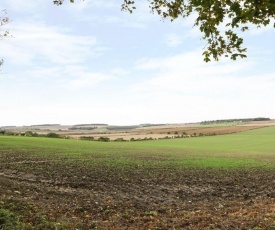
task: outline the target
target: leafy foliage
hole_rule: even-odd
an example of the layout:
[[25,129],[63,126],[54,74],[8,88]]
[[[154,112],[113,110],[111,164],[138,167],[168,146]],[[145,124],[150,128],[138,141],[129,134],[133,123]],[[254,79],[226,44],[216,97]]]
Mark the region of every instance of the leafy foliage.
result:
[[[0,16],[0,38],[1,40],[5,38],[10,36],[9,34],[9,30],[3,29],[1,28],[4,26],[9,23],[9,17],[8,19],[6,10],[3,10],[1,15]],[[4,60],[2,59],[0,59],[0,66],[2,66],[4,62]]]
[[[249,29],[249,26],[256,25],[257,27],[266,26],[271,23],[274,18],[275,12],[275,0],[209,0],[149,0],[149,6],[152,13],[156,13],[164,19],[169,19],[172,21],[181,17],[186,18],[192,15],[196,17],[194,24],[194,26],[198,26],[203,35],[202,37],[206,42],[205,50],[203,53],[204,61],[208,62],[212,59],[218,61],[221,56],[232,58],[230,59],[235,60],[239,57],[242,58],[246,58],[245,52],[246,54],[247,49],[243,47],[243,38],[238,35],[239,32],[243,32]],[[134,0],[124,0],[122,6],[122,10],[132,12],[136,9]],[[64,0],[55,0],[54,3],[58,5],[62,4]],[[70,0],[73,4],[74,0]]]
[[8,18],[6,10],[3,10],[2,13],[2,15],[0,15],[0,27],[1,25],[0,34],[0,39],[2,39],[9,36],[9,31],[5,29],[2,29],[2,27],[9,23],[9,16]]
[[[64,0],[54,0],[53,3],[57,5],[61,5],[62,4]],[[71,3],[74,3],[74,0],[70,0]]]
[[[198,26],[203,35],[203,39],[207,41],[206,49],[203,53],[204,57],[204,61],[208,62],[212,58],[217,61],[222,56],[229,57],[234,60],[238,57],[244,58],[246,57],[245,53],[247,49],[242,47],[243,43],[243,39],[237,35],[236,29],[243,32],[249,29],[248,25],[265,26],[271,23],[271,19],[274,19],[275,9],[275,0],[223,0],[219,1],[213,0],[173,0],[169,1],[163,0],[150,0],[150,5],[151,11],[160,15],[164,18],[170,18],[172,21],[180,17],[186,18],[195,14],[196,18],[193,26]],[[123,9],[132,12],[134,1],[130,1],[124,0]],[[222,26],[226,27],[225,30],[222,34]]]

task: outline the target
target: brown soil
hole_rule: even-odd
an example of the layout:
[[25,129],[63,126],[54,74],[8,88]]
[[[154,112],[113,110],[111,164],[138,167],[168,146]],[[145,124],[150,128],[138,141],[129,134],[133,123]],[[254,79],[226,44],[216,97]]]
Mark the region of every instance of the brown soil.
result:
[[275,121],[273,118],[272,120],[266,121],[256,121],[250,122],[246,124],[242,125],[243,126],[256,126],[260,127],[258,126],[262,127],[271,126],[275,126]]
[[219,134],[226,134],[238,132],[259,128],[258,126],[247,126],[249,127],[243,126],[234,126],[214,127],[205,127],[201,126],[203,127],[175,127],[171,128],[153,129],[146,129],[138,131],[134,130],[133,133],[135,132],[140,133],[147,133],[166,134],[169,132],[173,135],[176,131],[178,134],[182,134],[184,132],[188,134],[189,135],[191,135],[195,133],[198,134],[200,133],[205,134],[214,134],[212,133]]
[[65,229],[198,229],[275,229],[275,170],[248,169],[242,170],[186,169],[152,168],[114,168],[101,166],[95,167],[86,167],[80,162],[65,163],[57,160],[51,161],[44,159],[29,159],[25,156],[19,154],[15,156],[7,155],[0,167],[0,198],[8,208],[21,216],[23,221],[37,227],[34,229],[45,229],[45,226],[41,225],[42,219],[57,223],[69,223]]
[[134,138],[136,140],[148,138],[159,139],[167,137],[171,138],[175,136],[173,133],[173,135],[169,134],[150,134],[152,133],[146,134],[142,134],[124,133],[115,133],[111,134],[107,133],[109,134],[105,134],[87,135],[72,135],[69,137],[76,139],[78,139],[83,136],[93,136],[95,139],[96,140],[101,137],[106,137],[110,138],[111,141],[115,141],[114,140],[123,138],[123,140],[131,140],[131,138]]
[[236,126],[214,127],[191,127],[181,126],[157,128],[149,128],[135,129],[127,131],[111,131],[100,133],[93,133],[88,131],[81,133],[72,132],[64,133],[63,134],[77,139],[83,136],[93,136],[96,140],[100,137],[107,137],[111,140],[115,140],[119,138],[123,138],[125,140],[130,140],[131,138],[138,139],[150,138],[157,139],[168,137],[171,138],[180,135],[184,134],[189,135],[218,135],[234,133],[253,129],[261,127],[255,126],[249,125],[251,126]]

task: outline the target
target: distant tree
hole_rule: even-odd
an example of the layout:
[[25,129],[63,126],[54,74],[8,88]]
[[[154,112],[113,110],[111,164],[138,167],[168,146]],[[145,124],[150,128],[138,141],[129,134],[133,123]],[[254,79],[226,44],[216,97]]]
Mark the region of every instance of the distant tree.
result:
[[269,121],[272,119],[263,117],[257,117],[259,118],[254,118],[253,121]]
[[30,131],[26,131],[25,134],[25,136],[34,137],[38,137],[38,134],[35,132]]
[[98,141],[109,142],[110,140],[110,138],[106,137],[100,137],[99,136]]
[[53,138],[60,138],[60,135],[56,133],[52,132],[51,132],[47,134],[46,133],[46,137]]
[[120,142],[126,141],[122,138],[118,138],[113,141]]
[[[173,21],[178,18],[186,18],[195,15],[194,26],[198,26],[203,35],[202,37],[206,42],[206,49],[203,53],[204,61],[208,62],[212,59],[218,61],[221,56],[228,57],[235,61],[237,57],[245,58],[247,49],[242,47],[243,43],[243,39],[236,34],[242,32],[249,30],[249,26],[256,25],[257,27],[266,26],[271,23],[274,23],[275,11],[275,0],[192,0],[148,0],[150,9],[152,13],[156,13],[164,19],[169,19]],[[135,4],[135,0],[123,0],[122,9],[131,13],[136,9]],[[54,0],[53,2],[58,5],[62,4],[64,0]],[[73,4],[74,0],[70,0]]]
[[81,135],[80,140],[87,140],[91,141],[95,139],[94,138],[93,136],[82,136]]

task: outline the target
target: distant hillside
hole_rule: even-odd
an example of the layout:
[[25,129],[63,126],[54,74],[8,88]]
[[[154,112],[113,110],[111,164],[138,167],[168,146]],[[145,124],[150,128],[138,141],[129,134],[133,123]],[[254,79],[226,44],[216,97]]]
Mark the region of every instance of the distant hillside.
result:
[[158,126],[162,126],[167,124],[155,124],[145,123],[147,124],[142,124],[139,126],[146,127]]
[[75,127],[84,126],[108,126],[108,124],[96,123],[92,124],[80,124],[74,125]]
[[47,126],[61,126],[61,124],[40,124],[38,125],[32,125],[29,127],[34,127]]
[[200,123],[202,124],[211,124],[231,122],[245,122],[260,121],[267,121],[271,120],[270,118],[260,117],[256,118],[251,118],[235,119],[228,119],[216,120],[204,121]]
[[4,126],[0,127],[0,129],[13,129],[17,127],[15,126]]
[[131,126],[109,126],[108,125],[107,130],[126,130],[135,129],[140,127],[142,126],[137,125],[133,125]]

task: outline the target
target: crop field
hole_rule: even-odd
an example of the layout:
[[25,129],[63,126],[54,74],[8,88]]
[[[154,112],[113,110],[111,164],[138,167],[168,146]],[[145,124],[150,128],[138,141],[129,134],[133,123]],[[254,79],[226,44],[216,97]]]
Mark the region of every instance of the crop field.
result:
[[0,136],[0,229],[255,229],[275,229],[275,126],[255,129],[227,135],[143,141],[121,142],[105,142],[72,140],[36,137]]
[[188,135],[214,135],[234,133],[248,130],[255,129],[262,126],[251,126],[253,125],[245,126],[239,126],[232,122],[231,121],[230,125],[225,123],[217,125],[204,125],[194,126],[196,125],[188,126],[175,126],[169,127],[169,125],[161,127],[152,127],[132,129],[127,131],[125,130],[108,131],[96,132],[92,132],[88,131],[80,133],[74,132],[68,132],[64,131],[59,133],[62,135],[66,135],[77,139],[83,136],[92,136],[96,141],[100,137],[107,137],[111,140],[115,140],[118,138],[122,138],[125,140],[129,140],[133,137],[135,140],[147,138],[158,139],[167,137],[171,138],[179,136],[183,134]]
[[88,138],[96,140],[100,138],[108,138],[112,141],[130,141],[128,140],[163,139],[176,138],[186,136],[203,136],[228,134],[250,130],[268,126],[275,126],[275,120],[268,120],[270,121],[241,122],[237,121],[212,123],[203,123],[181,124],[148,125],[114,126],[105,124],[75,125],[60,125],[56,124],[50,125],[40,125],[17,127],[12,127],[6,131],[8,132],[12,132],[16,135],[29,136],[47,135],[49,133],[55,133],[61,136],[73,139],[83,139]]

